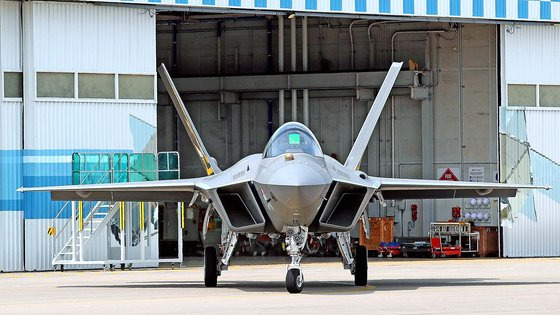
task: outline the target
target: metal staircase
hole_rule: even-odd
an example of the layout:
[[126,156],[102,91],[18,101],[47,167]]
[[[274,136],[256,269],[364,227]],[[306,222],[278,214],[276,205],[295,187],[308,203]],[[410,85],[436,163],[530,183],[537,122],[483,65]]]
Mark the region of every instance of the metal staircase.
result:
[[[121,204],[117,202],[113,203],[107,202],[97,202],[83,221],[82,230],[80,230],[80,226],[77,222],[72,225],[72,237],[70,237],[62,248],[55,256],[52,261],[52,265],[60,265],[67,262],[84,261],[84,251],[85,247],[92,238],[97,235],[102,228],[108,224],[111,218],[115,215]],[[57,235],[57,237],[62,234],[63,233]]]
[[[182,247],[179,247],[179,254],[177,258],[165,259],[149,258],[150,246],[155,246],[157,255],[157,216],[151,221],[151,214],[157,209],[157,205],[141,202],[112,202],[102,201],[72,202],[68,201],[62,206],[53,219],[48,231],[52,237],[53,255],[52,263],[55,268],[59,266],[61,271],[67,265],[81,266],[90,265],[103,265],[112,269],[119,263],[123,269],[125,264],[156,264],[161,262],[182,263]],[[111,183],[179,178],[178,152],[162,152],[158,154],[148,153],[74,153],[72,157],[72,184],[88,184]],[[182,243],[181,226],[178,226],[179,243]],[[178,212],[178,221],[182,214]]]

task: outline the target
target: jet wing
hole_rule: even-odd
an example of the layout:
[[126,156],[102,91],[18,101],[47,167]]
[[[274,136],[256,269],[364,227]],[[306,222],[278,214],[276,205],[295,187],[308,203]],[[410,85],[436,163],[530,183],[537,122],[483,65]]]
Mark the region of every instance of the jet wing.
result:
[[77,185],[24,188],[20,188],[16,191],[22,192],[45,191],[50,191],[52,200],[95,201],[180,201],[188,200],[196,190],[204,194],[206,190],[211,188],[206,184],[206,180],[214,176],[201,178],[138,182],[114,183],[106,184]]
[[460,198],[483,197],[514,197],[519,189],[551,189],[547,186],[539,186],[519,184],[510,184],[477,182],[451,181],[410,179],[370,177],[371,180],[379,184],[377,191],[381,192],[384,199],[392,200],[409,199],[445,199]]

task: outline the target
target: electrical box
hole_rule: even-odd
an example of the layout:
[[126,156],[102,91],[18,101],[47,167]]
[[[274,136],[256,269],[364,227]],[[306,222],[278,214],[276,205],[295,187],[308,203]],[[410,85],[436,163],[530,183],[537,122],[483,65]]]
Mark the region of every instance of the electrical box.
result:
[[425,87],[411,87],[411,99],[416,100],[428,100],[429,98],[429,89]]

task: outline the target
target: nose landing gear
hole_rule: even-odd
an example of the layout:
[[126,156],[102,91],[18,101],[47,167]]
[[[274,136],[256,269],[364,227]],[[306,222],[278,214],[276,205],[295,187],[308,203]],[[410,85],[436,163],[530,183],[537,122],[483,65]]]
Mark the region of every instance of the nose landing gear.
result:
[[308,236],[308,229],[305,227],[285,227],[284,231],[286,234],[287,253],[291,256],[291,262],[287,269],[286,280],[286,288],[289,293],[300,293],[303,289],[304,279],[300,264],[302,256],[301,255],[301,251],[304,247]]

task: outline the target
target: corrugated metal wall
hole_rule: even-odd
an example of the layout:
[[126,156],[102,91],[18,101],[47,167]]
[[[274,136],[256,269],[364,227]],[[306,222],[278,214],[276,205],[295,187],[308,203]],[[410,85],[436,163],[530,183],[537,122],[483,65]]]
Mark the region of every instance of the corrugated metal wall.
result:
[[[71,152],[138,152],[155,150],[151,135],[156,134],[156,101],[80,99],[76,98],[56,99],[37,98],[36,94],[36,72],[106,73],[115,74],[136,74],[155,75],[155,16],[148,11],[141,9],[58,2],[23,2],[23,25],[24,103],[23,122],[25,129],[23,136],[24,147],[20,148],[22,187],[71,184]],[[63,202],[52,202],[48,193],[25,193],[21,202],[25,215],[25,270],[45,270],[52,269],[51,261],[54,253],[52,239],[46,232],[54,216],[62,206]],[[97,251],[102,259],[106,252],[106,244],[101,244]],[[18,127],[14,122],[2,126],[2,131]],[[138,121],[144,122],[143,126],[149,126],[148,130],[138,128]]]
[[3,88],[4,71],[17,72],[22,71],[21,44],[21,18],[20,3],[12,1],[0,1],[0,129],[0,267],[0,271],[18,271],[23,270],[23,210],[21,206],[21,196],[14,190],[22,184],[21,161],[22,130],[21,117],[22,103],[21,99],[4,97]]
[[560,26],[534,26],[522,25],[514,27],[502,26],[502,96],[502,105],[500,109],[501,159],[502,177],[512,174],[518,179],[527,180],[532,179],[534,184],[549,185],[554,188],[550,190],[526,191],[520,192],[519,196],[510,200],[512,210],[502,214],[502,221],[504,241],[503,255],[510,257],[560,256],[560,243],[556,240],[560,234],[558,230],[560,223],[560,147],[558,137],[560,133],[560,107],[535,108],[507,107],[507,84],[515,83],[560,85],[560,65],[554,61],[560,54]]
[[[127,0],[128,3],[170,7],[188,7],[194,11],[198,8],[209,9],[235,9],[285,11],[305,12],[344,15],[375,15],[402,16],[431,18],[438,17],[450,17],[474,19],[507,20],[554,21],[560,21],[560,2],[553,0],[413,0],[408,1],[398,0],[296,0],[289,1],[273,0],[242,0],[238,1],[218,0],[191,0],[187,1],[171,0]],[[122,0],[83,0],[94,2],[113,2],[122,3]]]

